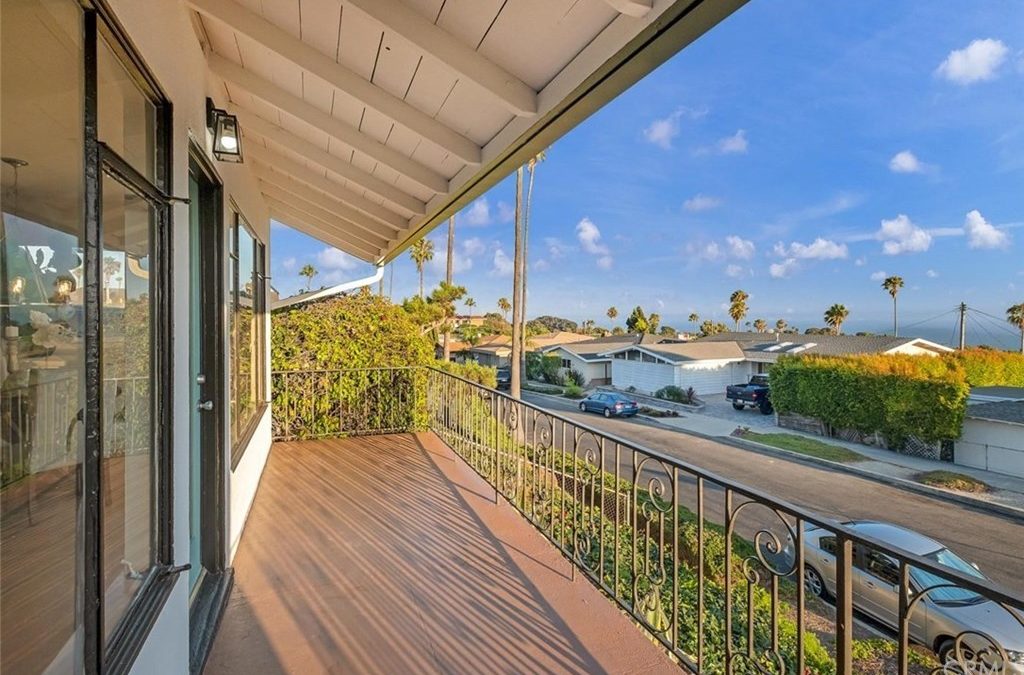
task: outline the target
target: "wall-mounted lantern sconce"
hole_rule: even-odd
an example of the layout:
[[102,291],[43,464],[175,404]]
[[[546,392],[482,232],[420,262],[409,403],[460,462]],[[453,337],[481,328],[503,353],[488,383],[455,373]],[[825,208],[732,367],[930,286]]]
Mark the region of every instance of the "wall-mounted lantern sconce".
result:
[[241,147],[240,132],[237,117],[215,107],[212,99],[207,98],[207,125],[213,135],[213,154],[219,160],[239,163],[243,161]]

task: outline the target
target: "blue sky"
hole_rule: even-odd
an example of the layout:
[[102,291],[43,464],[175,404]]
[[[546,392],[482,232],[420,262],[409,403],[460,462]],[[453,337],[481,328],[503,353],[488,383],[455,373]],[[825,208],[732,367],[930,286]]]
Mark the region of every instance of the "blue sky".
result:
[[[902,322],[908,326],[950,310],[960,301],[1001,318],[1007,306],[1024,301],[1024,4],[1013,2],[964,3],[951,1],[826,3],[815,0],[754,0],[555,144],[537,171],[530,239],[529,315],[552,314],[607,323],[604,311],[613,304],[623,317],[637,303],[683,329],[689,312],[723,320],[728,293],[741,287],[751,295],[749,318],[783,319],[801,328],[821,324],[824,308],[839,301],[851,310],[847,330],[891,329],[891,302],[879,285],[884,274],[900,274],[907,284],[900,296]],[[513,179],[508,178],[457,217],[457,279],[485,311],[511,292]],[[281,225],[272,229],[273,284],[286,296],[302,287],[297,268],[310,261],[322,271],[315,285],[367,275],[369,268]],[[416,293],[417,273],[406,255],[393,265],[395,300]],[[968,326],[976,341],[1014,343],[1009,325]],[[949,340],[953,314],[916,326],[918,334]],[[443,276],[444,226],[433,233],[439,254],[426,275],[430,285]]]

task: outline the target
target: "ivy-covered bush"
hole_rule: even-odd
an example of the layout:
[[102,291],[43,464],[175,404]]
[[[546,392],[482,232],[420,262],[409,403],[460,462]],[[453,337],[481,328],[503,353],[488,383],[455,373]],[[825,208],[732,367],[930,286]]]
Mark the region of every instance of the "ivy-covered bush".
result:
[[1005,386],[1024,387],[1024,354],[988,349],[976,348],[953,352],[943,358],[957,364],[964,369],[968,383],[973,387],[994,386]]
[[366,432],[409,431],[423,428],[426,420],[424,400],[426,371],[420,368],[434,361],[432,344],[404,310],[365,290],[355,295],[339,297],[277,311],[272,314],[271,349],[273,412],[273,431],[276,438],[310,438]]
[[959,437],[969,389],[964,368],[952,359],[899,355],[873,355],[853,357],[784,356],[771,368],[772,402],[778,412],[800,414],[816,418],[834,427],[854,429],[867,434],[880,432],[893,447],[900,447],[911,435],[930,443]]
[[474,361],[467,361],[463,363],[450,362],[446,362],[442,360],[437,360],[432,365],[440,370],[463,378],[490,388],[495,388],[497,384],[496,375],[496,368],[482,365]]

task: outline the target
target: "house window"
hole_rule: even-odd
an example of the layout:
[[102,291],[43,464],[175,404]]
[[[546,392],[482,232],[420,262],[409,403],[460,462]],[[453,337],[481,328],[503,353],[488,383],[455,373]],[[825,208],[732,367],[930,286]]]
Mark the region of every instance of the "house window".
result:
[[252,432],[264,409],[266,400],[265,341],[266,308],[265,245],[257,239],[250,226],[239,213],[234,212],[230,234],[229,332],[230,336],[230,423],[233,466],[241,458]]
[[645,353],[641,353],[641,358],[642,362],[649,363],[657,363],[658,359],[650,355]]
[[627,358],[625,353],[623,352],[620,352],[613,354],[613,358],[621,360],[625,360]]
[[100,672],[134,648],[155,616],[156,601],[173,585],[169,491],[172,475],[170,440],[171,361],[169,157],[170,105],[103,10],[72,0],[23,0],[0,4],[2,201],[0,233],[0,331],[5,349],[0,357],[0,472],[5,501],[2,516],[4,556],[0,559],[2,672]]
[[561,366],[562,368],[571,369],[572,365],[570,359],[564,358],[562,359],[561,360]]

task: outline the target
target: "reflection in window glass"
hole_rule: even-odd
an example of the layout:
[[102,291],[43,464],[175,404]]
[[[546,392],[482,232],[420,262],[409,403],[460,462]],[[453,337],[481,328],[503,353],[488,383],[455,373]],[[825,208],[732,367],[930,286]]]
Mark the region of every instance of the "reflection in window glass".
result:
[[231,438],[233,447],[237,445],[252,424],[264,401],[264,323],[265,279],[262,272],[265,247],[253,235],[244,221],[237,215],[232,235],[231,300]]
[[75,641],[81,618],[75,604],[81,570],[77,484],[84,443],[76,417],[83,404],[82,278],[83,186],[82,12],[75,0],[4,0],[0,5],[0,154],[5,160],[0,166],[0,453],[0,673],[71,673],[82,669],[75,661]]
[[150,274],[151,235],[157,213],[147,201],[112,178],[105,176],[103,180],[104,231],[102,313],[103,441],[103,535],[106,632],[108,637],[140,586],[145,574],[152,565],[153,495],[152,402],[151,395],[152,361],[151,338],[153,310]]
[[105,39],[99,39],[97,48],[98,94],[99,138],[141,174],[157,185],[162,185],[156,175],[157,162],[155,136],[156,124],[156,108],[150,98],[146,96],[126,70]]

